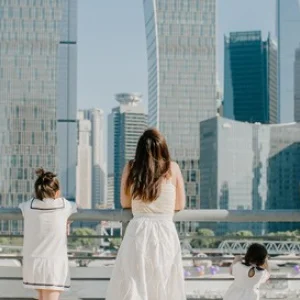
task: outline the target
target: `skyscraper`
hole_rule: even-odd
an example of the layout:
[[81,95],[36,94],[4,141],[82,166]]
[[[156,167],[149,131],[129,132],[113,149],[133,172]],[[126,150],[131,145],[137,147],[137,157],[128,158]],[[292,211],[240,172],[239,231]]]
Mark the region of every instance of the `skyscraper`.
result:
[[149,124],[158,128],[166,138],[173,159],[177,160],[182,170],[187,185],[187,206],[191,208],[200,208],[199,185],[199,122],[212,117],[216,115],[216,0],[197,0],[193,1],[185,0],[180,1],[174,0],[144,0],[144,10],[148,59],[148,102]]
[[277,0],[277,22],[276,26],[278,45],[278,84],[279,92],[280,114],[281,122],[288,122],[293,121],[293,113],[294,91],[295,91],[293,78],[294,76],[294,59],[296,50],[299,46],[300,42],[300,0]]
[[[147,117],[144,106],[141,102],[141,95],[136,93],[122,93],[115,96],[120,105],[112,110],[111,117],[113,118],[114,138],[114,150],[113,154],[114,158],[114,196],[115,208],[121,208],[120,201],[120,189],[121,177],[124,167],[128,161],[134,158],[138,140],[147,127]],[[107,155],[113,155],[110,151]]]
[[295,122],[300,122],[300,46],[299,44],[299,48],[297,48],[295,52],[294,67],[294,116]]
[[[32,197],[34,176],[34,169],[41,166],[49,170],[59,172],[63,192],[66,197],[75,198],[76,135],[76,62],[77,0],[45,0],[38,3],[31,1],[23,1],[22,6],[15,1],[1,1],[0,6],[0,136],[1,143],[0,150],[0,206],[5,207],[17,206],[21,202],[28,200]],[[21,230],[17,222],[4,222],[1,227],[0,231],[16,231]]]
[[92,209],[92,158],[91,135],[91,122],[89,119],[85,119],[84,111],[78,111],[78,136],[77,155],[76,182],[76,201],[79,206],[84,209]]
[[91,158],[91,163],[92,165],[91,170],[92,172],[91,176],[92,194],[92,208],[99,208],[100,205],[105,205],[106,199],[106,180],[107,182],[106,173],[106,167],[104,153],[105,146],[104,143],[104,113],[101,109],[93,108],[95,109],[82,110],[78,112],[83,118],[85,120],[89,120],[91,129],[90,134]]
[[[57,50],[57,61],[55,62],[48,56],[47,63],[53,64],[56,63],[57,67],[56,82],[57,107],[56,112],[57,121],[58,159],[58,172],[62,188],[62,192],[67,199],[71,200],[75,200],[76,190],[76,173],[77,155],[76,150],[77,128],[76,118],[77,116],[77,0],[48,0],[42,1],[43,7],[38,8],[34,4],[34,9],[39,12],[36,18],[40,19],[40,13],[43,19],[45,14],[49,19],[49,26],[55,28],[56,25],[60,31],[60,38]],[[61,22],[53,22],[53,16],[56,12],[61,15]],[[45,13],[52,7],[56,6],[59,11],[53,10],[52,17]],[[42,28],[42,23],[38,25],[40,21],[36,21],[36,27],[41,26]],[[45,84],[45,89],[47,92],[47,87]]]
[[278,123],[277,83],[277,47],[274,41],[269,36],[267,40],[263,42],[260,30],[259,31],[239,32],[230,33],[230,37],[225,37],[225,55],[224,86],[225,90],[224,97],[224,116],[233,120],[255,123],[253,122],[268,123]]

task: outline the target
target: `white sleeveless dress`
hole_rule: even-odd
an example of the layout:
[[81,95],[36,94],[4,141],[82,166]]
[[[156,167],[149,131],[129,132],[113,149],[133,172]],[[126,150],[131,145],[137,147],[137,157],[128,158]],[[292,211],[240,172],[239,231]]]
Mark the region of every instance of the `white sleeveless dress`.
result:
[[42,289],[63,291],[70,289],[70,279],[67,250],[67,235],[66,231],[67,221],[71,214],[77,212],[76,203],[68,201],[62,197],[57,199],[44,199],[43,201],[36,199],[31,200],[20,204],[19,207],[22,211],[24,219],[24,234],[23,257],[23,284],[25,288],[34,289]]
[[258,289],[262,283],[266,282],[269,278],[269,272],[266,270],[255,270],[255,275],[249,279],[248,274],[251,267],[245,265],[240,262],[236,262],[232,267],[232,274],[235,278],[233,283],[228,290],[224,296],[223,300],[259,300],[259,291]]
[[186,300],[184,283],[184,279],[180,244],[173,218],[175,206],[176,192],[175,186],[169,181],[166,182],[162,184],[161,193],[157,200],[147,203],[137,200],[132,200],[132,209],[134,217],[129,224],[120,248],[118,254],[112,276],[108,288],[106,300]]

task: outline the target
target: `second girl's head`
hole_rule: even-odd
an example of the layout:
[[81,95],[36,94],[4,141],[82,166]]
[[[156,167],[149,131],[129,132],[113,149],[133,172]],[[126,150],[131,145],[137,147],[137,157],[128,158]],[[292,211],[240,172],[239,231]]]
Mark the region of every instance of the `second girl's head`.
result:
[[167,144],[165,139],[157,129],[147,129],[139,139],[134,160],[131,161],[129,165],[129,173],[126,185],[126,192],[130,190],[133,197],[133,199],[140,199],[144,201],[154,201],[159,196],[161,181],[170,174],[170,170],[171,160]]
[[55,199],[55,198],[59,197],[60,191],[60,187],[59,182],[55,174],[51,172],[45,171],[41,168],[40,168],[36,170],[36,172],[37,178],[34,185],[35,193],[35,197],[40,200],[47,199],[45,198],[50,198]]
[[263,245],[256,243],[254,243],[250,245],[245,256],[245,264],[249,266],[253,265],[259,267],[263,266],[265,264],[268,254],[267,250],[266,249]]

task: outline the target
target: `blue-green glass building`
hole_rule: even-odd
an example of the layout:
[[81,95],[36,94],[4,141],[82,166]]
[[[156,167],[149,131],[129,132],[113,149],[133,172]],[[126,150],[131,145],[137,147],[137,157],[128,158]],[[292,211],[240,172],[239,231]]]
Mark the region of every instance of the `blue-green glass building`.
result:
[[225,53],[224,76],[224,116],[228,118],[240,121],[253,123],[258,122],[263,124],[274,123],[278,123],[277,85],[277,44],[269,37],[264,41],[260,31],[252,31],[250,32],[236,32],[230,33],[229,37],[225,37]]

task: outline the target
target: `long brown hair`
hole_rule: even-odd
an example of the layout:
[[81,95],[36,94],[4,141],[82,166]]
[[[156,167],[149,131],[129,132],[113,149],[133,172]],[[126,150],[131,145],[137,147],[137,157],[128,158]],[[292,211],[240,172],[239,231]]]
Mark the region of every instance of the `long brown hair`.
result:
[[161,184],[164,178],[168,177],[170,173],[171,160],[167,144],[165,139],[157,129],[148,129],[143,133],[138,142],[134,159],[129,164],[129,172],[125,188],[127,194],[131,194],[133,199],[139,199],[145,202],[150,202],[156,200],[159,196]]
[[35,193],[35,197],[40,200],[42,200],[46,198],[55,198],[57,191],[59,191],[60,187],[59,182],[56,176],[57,175],[53,173],[48,171],[47,172],[42,168],[40,168],[35,171],[38,178],[37,178],[34,185]]

